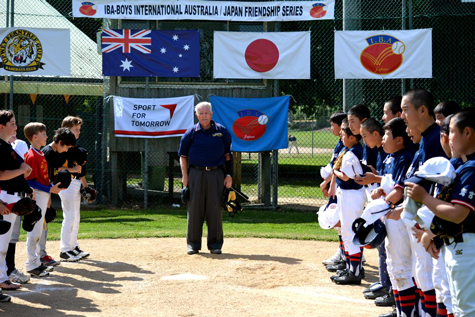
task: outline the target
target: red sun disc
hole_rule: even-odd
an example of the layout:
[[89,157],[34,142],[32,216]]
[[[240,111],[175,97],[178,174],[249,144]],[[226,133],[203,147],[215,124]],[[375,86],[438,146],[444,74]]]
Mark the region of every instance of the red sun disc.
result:
[[279,58],[279,51],[276,45],[272,42],[266,39],[258,39],[249,44],[245,52],[245,60],[249,67],[255,71],[260,72],[267,72],[274,68],[278,62]]

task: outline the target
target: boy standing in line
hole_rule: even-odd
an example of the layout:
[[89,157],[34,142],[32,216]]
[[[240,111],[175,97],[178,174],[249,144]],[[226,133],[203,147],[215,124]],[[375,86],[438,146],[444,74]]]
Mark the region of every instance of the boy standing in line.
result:
[[[366,200],[364,191],[361,186],[354,181],[354,178],[357,174],[362,175],[362,169],[360,161],[362,157],[362,147],[360,143],[361,135],[354,135],[348,126],[348,121],[345,119],[342,124],[340,133],[342,142],[345,147],[340,154],[342,158],[341,166],[334,166],[329,195],[334,197],[336,190],[336,186],[338,183],[337,202],[341,225],[341,233],[344,247],[346,262],[346,270],[338,271],[336,276],[330,278],[337,284],[361,284],[362,274],[362,248],[353,244],[353,236],[352,225],[355,219],[361,215]],[[351,204],[346,203],[351,200]]]
[[[0,110],[0,156],[2,164],[0,164],[0,200],[8,204],[15,203],[23,197],[31,194],[32,190],[28,185],[25,178],[29,176],[32,170],[12,148],[8,141],[13,135],[16,135],[17,127],[13,111],[7,110]],[[15,283],[10,281],[7,273],[6,256],[12,232],[12,227],[8,232],[0,236],[0,287],[4,290],[14,290],[20,288],[21,284]],[[7,211],[3,216],[5,220],[13,224],[16,221],[17,215]]]
[[[61,156],[61,154],[65,154],[69,148],[76,145],[76,139],[73,133],[68,129],[64,128],[60,128],[55,131],[55,135],[53,138],[53,142],[41,149],[48,164],[48,176],[50,180],[54,181],[56,178],[59,171],[59,167],[63,165],[64,160]],[[46,253],[46,244],[48,229],[48,224],[45,223],[46,226],[39,242],[41,261],[44,266],[54,266],[59,265],[60,262],[56,261]],[[48,207],[51,203],[51,200],[48,201]]]
[[[68,169],[72,175],[73,178],[69,187],[64,191],[60,193],[61,202],[63,211],[63,222],[61,232],[61,241],[60,246],[61,250],[60,257],[62,261],[70,261],[79,260],[87,257],[91,254],[80,249],[77,239],[79,228],[80,219],[81,185],[86,189],[88,185],[86,178],[86,165],[88,153],[86,149],[77,144],[73,147],[65,154],[66,159],[62,169]],[[72,131],[77,139],[79,138],[83,121],[80,117],[69,116],[63,119],[62,128],[67,128]]]
[[[59,188],[60,183],[52,186],[48,177],[48,165],[43,153],[40,149],[47,144],[46,125],[38,122],[27,123],[24,129],[24,133],[31,145],[31,146],[25,158],[25,162],[33,169],[27,179],[28,185],[33,188],[36,198],[36,203],[41,210],[42,218],[34,225],[33,230],[27,233],[27,260],[25,264],[27,272],[34,277],[41,277],[50,276],[47,271],[49,267],[42,265],[40,259],[39,247],[38,243],[43,232],[44,220],[48,203],[50,198],[50,193],[58,194],[63,189]],[[67,150],[66,147],[61,150]]]

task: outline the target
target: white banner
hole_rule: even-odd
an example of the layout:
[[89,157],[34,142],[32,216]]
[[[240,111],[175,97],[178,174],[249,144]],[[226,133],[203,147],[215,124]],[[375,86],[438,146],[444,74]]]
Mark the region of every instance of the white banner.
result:
[[336,31],[334,39],[335,55],[334,61],[335,75],[335,79],[376,79],[407,78],[432,78],[432,29],[420,29],[418,30],[386,31]]
[[70,51],[70,29],[50,29],[14,27],[16,28],[0,28],[0,75],[41,75],[70,76],[71,72]]
[[188,96],[171,98],[153,99],[146,99],[128,98],[113,96],[115,124],[115,136],[120,137],[147,138],[159,138],[181,136],[194,124],[194,96]]
[[273,79],[310,79],[310,32],[267,32],[263,33],[251,32],[214,32],[213,70],[214,78],[248,78],[258,79],[262,78]]
[[243,21],[247,22],[258,21],[284,21],[325,20],[334,19],[335,0],[317,1],[294,1],[258,2],[218,1],[172,0],[159,1],[147,0],[130,1],[110,0],[94,0],[90,1],[78,0],[72,0],[74,17],[106,18],[113,19],[166,20],[202,20]]

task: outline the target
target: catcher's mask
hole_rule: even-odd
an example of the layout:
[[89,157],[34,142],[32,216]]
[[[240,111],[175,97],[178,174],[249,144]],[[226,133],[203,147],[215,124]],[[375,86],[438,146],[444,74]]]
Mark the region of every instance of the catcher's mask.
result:
[[223,194],[222,201],[223,209],[228,212],[229,216],[234,217],[234,215],[239,213],[239,212],[243,210],[241,205],[237,199],[236,193],[233,189],[229,188],[230,189],[224,188],[223,190]]
[[4,220],[2,215],[0,215],[0,235],[2,235],[6,233],[10,230],[11,227],[11,223],[5,220]]
[[373,224],[370,224],[366,227],[363,225],[367,222],[361,218],[357,218],[353,223],[352,228],[355,233],[353,243],[357,246],[369,248],[376,248],[383,243],[385,238],[387,234],[386,229],[384,223],[380,219],[376,220]]
[[190,191],[188,187],[186,187],[181,190],[181,200],[184,205],[187,205],[190,199]]

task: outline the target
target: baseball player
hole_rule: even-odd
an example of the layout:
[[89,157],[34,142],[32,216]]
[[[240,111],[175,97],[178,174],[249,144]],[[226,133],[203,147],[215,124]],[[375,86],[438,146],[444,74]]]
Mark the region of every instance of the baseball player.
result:
[[[355,177],[355,182],[361,185],[373,185],[366,188],[367,191],[378,186],[376,183],[380,183],[385,170],[385,162],[387,155],[382,146],[382,141],[384,133],[383,126],[375,118],[369,118],[361,123],[360,130],[364,143],[371,148],[377,148],[378,152],[375,173],[367,172],[362,177]],[[386,262],[386,252],[384,242],[378,247],[379,261],[379,284],[364,290],[364,296],[368,299],[377,299],[378,297],[382,297],[388,294],[392,296],[379,299],[376,303],[382,306],[390,306],[394,305],[394,299],[390,291],[391,285]]]
[[[11,239],[9,244],[7,253],[6,257],[7,271],[10,281],[21,284],[25,284],[29,282],[30,278],[30,274],[25,274],[16,268],[15,259],[16,248],[16,244],[19,240],[21,229],[21,217],[17,217],[16,221],[12,225],[12,230]],[[21,140],[17,139],[16,134],[8,140],[12,147],[19,156],[24,159],[28,151],[28,147],[27,143]]]
[[[44,218],[50,198],[50,193],[58,194],[61,190],[60,183],[52,186],[48,177],[48,169],[47,162],[40,148],[46,145],[47,138],[45,125],[37,122],[31,122],[26,125],[24,129],[24,134],[32,145],[25,158],[25,162],[32,168],[32,172],[27,178],[28,185],[34,189],[36,199],[36,203],[41,210],[42,217],[34,226],[32,231],[27,233],[27,260],[25,264],[28,273],[35,277],[44,277],[49,275],[48,267],[41,264],[38,243],[43,232]],[[63,151],[67,151],[67,147],[64,147]]]
[[[345,256],[343,258],[344,252],[343,241],[341,237],[341,227],[335,227],[339,237],[340,244],[334,255],[327,259],[321,262],[325,265],[334,265],[346,262]],[[342,121],[348,116],[344,113],[335,113],[329,118],[331,132],[335,136],[340,136],[341,127]],[[339,154],[344,147],[340,137],[334,149],[330,165],[332,167]],[[320,188],[325,197],[328,197],[328,188],[330,184],[331,178],[331,174],[320,184]]]
[[[65,156],[66,157],[64,165],[59,170],[66,169],[71,173],[73,178],[69,187],[60,193],[61,202],[63,211],[63,222],[61,231],[60,256],[61,260],[66,261],[76,261],[87,257],[91,254],[80,249],[77,239],[79,228],[80,219],[81,187],[87,188],[88,184],[86,180],[86,165],[88,153],[86,149],[77,144],[69,149]],[[69,116],[63,119],[62,127],[70,129],[78,140],[83,122],[80,117]]]
[[[362,174],[361,160],[363,150],[360,143],[361,135],[354,135],[348,126],[348,121],[346,118],[342,123],[340,136],[344,146],[342,159],[340,168],[335,162],[329,195],[334,197],[337,183],[339,188],[337,194],[337,202],[341,225],[341,234],[345,249],[346,265],[346,269],[331,277],[336,284],[360,284],[362,277],[362,249],[353,243],[353,236],[352,225],[353,221],[361,215],[366,198],[363,187],[354,181],[354,176]],[[353,202],[350,204],[346,203],[349,201]]]
[[[407,184],[407,193],[410,198],[425,205],[440,219],[451,225],[452,229],[443,229],[440,233],[448,237],[444,239],[445,245],[442,250],[448,272],[449,285],[451,289],[454,316],[475,316],[475,292],[473,286],[475,282],[475,276],[472,272],[475,258],[475,184],[472,180],[475,175],[475,124],[472,119],[475,114],[473,107],[461,111],[455,115],[450,122],[450,130],[449,139],[454,152],[467,156],[467,161],[457,169],[454,184],[453,193],[449,202],[435,198],[425,191],[422,187],[412,183]],[[425,248],[436,256],[434,240]]]
[[[55,135],[53,139],[53,142],[43,148],[42,151],[48,164],[48,176],[51,181],[56,181],[59,170],[63,164],[65,159],[60,155],[64,155],[71,147],[76,145],[76,138],[70,130],[66,128],[60,128],[55,131]],[[59,265],[59,262],[54,260],[54,259],[46,253],[46,245],[48,230],[48,224],[45,222],[45,228],[39,243],[41,259],[43,265],[50,265],[52,266]],[[47,204],[50,205],[51,201]]]
[[[17,128],[15,118],[14,111],[0,110],[0,157],[2,157],[2,164],[0,167],[0,200],[5,203],[9,204],[17,202],[23,197],[32,193],[31,189],[24,178],[29,176],[31,172],[31,167],[24,163],[23,159],[16,153],[8,142],[11,136],[16,135]],[[0,287],[4,290],[12,290],[20,288],[21,284],[10,281],[7,274],[6,257],[12,232],[12,227],[8,232],[0,236]],[[6,222],[15,223],[17,215],[6,210],[3,217]]]
[[[413,316],[415,309],[415,296],[416,288],[412,279],[412,262],[406,260],[411,258],[411,253],[408,247],[409,243],[409,238],[407,234],[406,228],[402,220],[393,218],[390,211],[386,216],[385,220],[387,235],[385,242],[385,246],[387,255],[387,267],[393,289],[394,298],[398,312],[398,316]],[[391,174],[394,182],[394,187],[389,193],[385,193],[381,187],[373,191],[372,198],[375,199],[384,195],[387,203],[391,207],[402,202],[403,194],[403,180],[413,158],[411,151],[407,147],[410,142],[404,121],[399,118],[394,118],[384,126],[385,134],[382,142],[384,151],[388,153],[385,168],[383,174]]]

